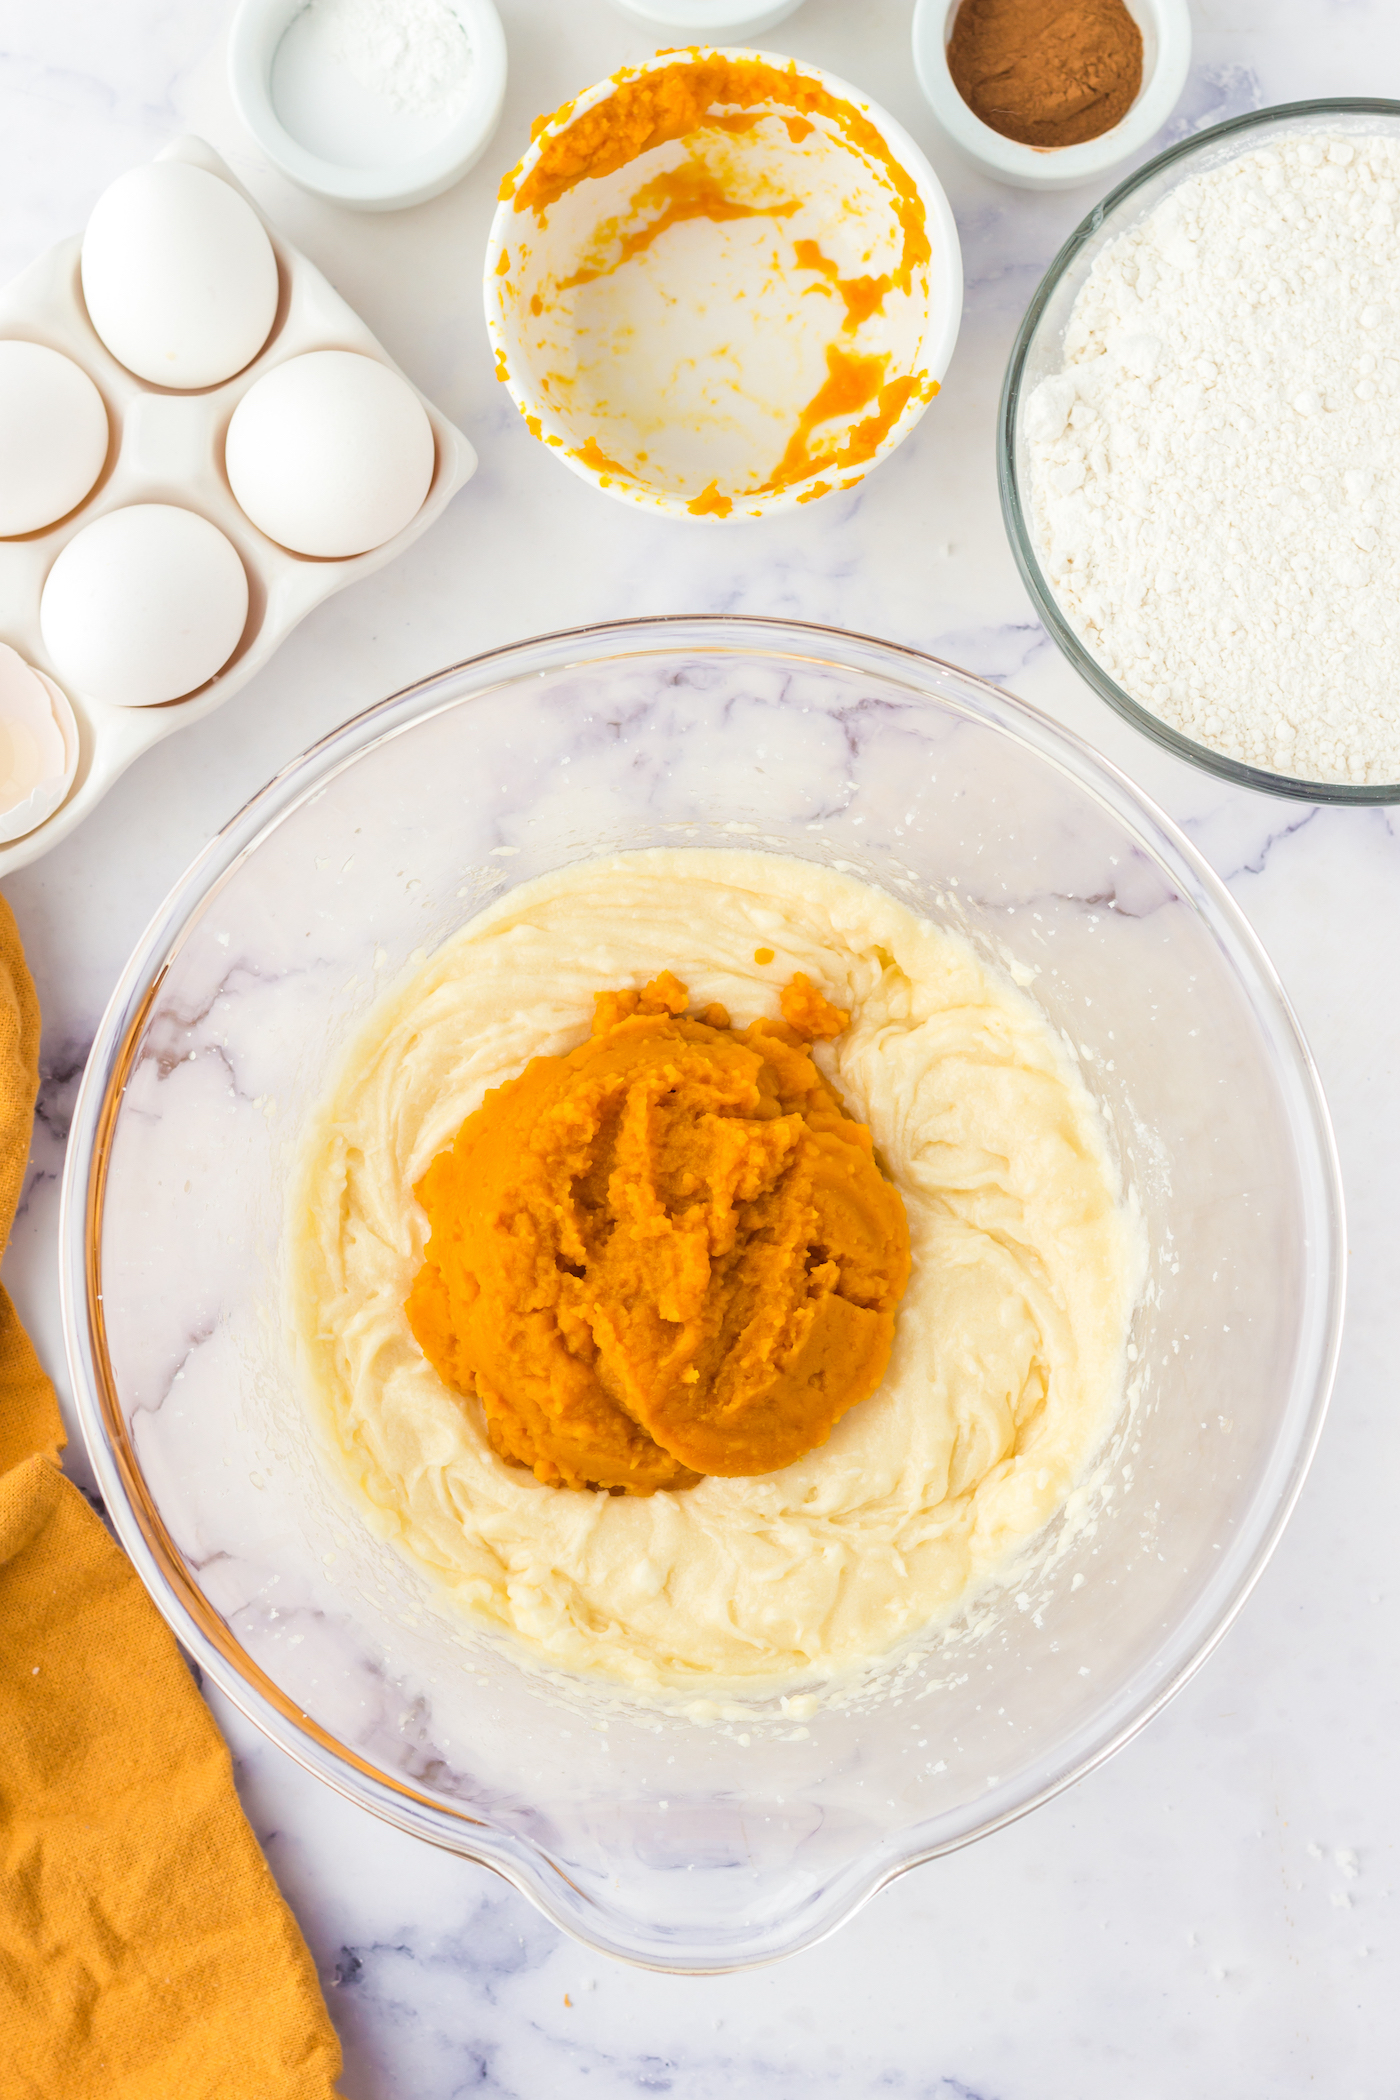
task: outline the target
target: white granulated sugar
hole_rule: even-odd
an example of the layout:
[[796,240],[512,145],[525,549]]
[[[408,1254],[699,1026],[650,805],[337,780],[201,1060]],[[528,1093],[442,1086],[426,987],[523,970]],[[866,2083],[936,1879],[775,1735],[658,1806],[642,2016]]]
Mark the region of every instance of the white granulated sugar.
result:
[[1400,779],[1400,140],[1298,136],[1182,182],[1143,222],[1105,247],[1079,294],[1066,335],[1063,372],[1040,382],[1026,402],[1033,528],[1049,585],[1091,654],[1133,697],[1186,735],[1253,766],[1309,780],[1380,784]]
[[473,53],[462,22],[447,0],[312,0],[320,29],[327,35],[332,50],[362,87],[378,92],[399,112],[434,117],[454,111],[466,102],[474,64]]

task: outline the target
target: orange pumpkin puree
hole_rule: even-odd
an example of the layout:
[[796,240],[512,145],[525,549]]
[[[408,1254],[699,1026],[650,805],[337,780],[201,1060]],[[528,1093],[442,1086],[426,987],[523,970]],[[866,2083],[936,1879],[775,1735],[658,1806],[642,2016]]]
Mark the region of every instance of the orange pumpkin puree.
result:
[[575,448],[574,455],[601,475],[628,478],[628,470],[603,452],[595,436],[590,435],[580,447]]
[[[650,247],[659,236],[677,224],[700,217],[715,222],[761,216],[789,217],[800,208],[795,198],[768,205],[746,203],[730,198],[711,172],[699,164],[687,163],[674,170],[665,171],[639,189],[630,200],[632,210],[662,206],[658,217],[622,238],[618,252],[609,260],[587,262],[556,285],[560,293],[608,275]],[[599,231],[604,242],[617,237],[617,222],[607,222]]]
[[734,500],[720,491],[716,480],[712,480],[698,496],[690,500],[686,506],[688,511],[698,516],[713,515],[724,517],[732,512]]
[[924,206],[911,177],[892,155],[878,129],[850,103],[832,95],[820,82],[800,73],[795,64],[780,69],[758,58],[694,57],[620,80],[612,93],[566,124],[571,103],[532,130],[532,140],[558,122],[562,127],[547,139],[533,169],[521,182],[518,168],[506,176],[499,189],[502,199],[513,199],[515,211],[531,210],[540,215],[581,180],[608,175],[656,147],[689,134],[707,122],[733,123],[714,115],[720,108],[748,109],[766,103],[828,118],[855,149],[880,166],[894,193],[902,238],[902,256],[891,282],[907,290],[915,268],[931,259]]
[[[893,156],[876,128],[858,110],[791,66],[781,69],[759,59],[716,57],[692,58],[619,80],[612,93],[571,121],[572,103],[532,126],[531,141],[553,130],[524,180],[518,166],[501,182],[500,195],[543,221],[548,208],[582,180],[607,176],[654,148],[708,127],[742,131],[760,118],[733,113],[771,103],[830,119],[851,146],[879,165],[892,189],[901,237],[901,258],[891,274],[845,279],[813,240],[795,243],[797,265],[826,277],[846,307],[845,331],[853,331],[881,309],[890,289],[909,290],[914,269],[931,260],[925,210],[912,179]],[[775,493],[828,469],[848,470],[872,459],[914,393],[937,394],[937,383],[911,375],[853,394],[851,379],[855,367],[872,368],[874,360],[847,359],[834,345],[828,352],[830,377],[804,410],[784,456],[770,477],[738,493],[740,499]],[[665,231],[684,220],[789,216],[796,202],[754,203],[731,198],[703,166],[688,166],[660,175],[629,200],[633,211],[662,207],[650,223],[625,236],[610,260],[589,260],[557,286],[561,292],[605,276],[643,252]],[[816,425],[873,401],[876,413],[842,433],[832,449],[814,456],[807,441]],[[697,515],[727,515],[733,503],[713,500],[708,489],[686,506]],[[782,117],[795,143],[814,128],[807,114]],[[603,242],[614,240],[619,230],[612,221],[599,232]],[[575,456],[595,467],[584,447]]]
[[896,1310],[911,1272],[903,1199],[876,1165],[869,1128],[853,1120],[811,1060],[810,1042],[839,1035],[849,1020],[799,973],[781,993],[782,1018],[735,1030],[720,1005],[687,1016],[688,990],[667,971],[642,990],[600,993],[590,1038],[567,1055],[535,1057],[516,1079],[491,1092],[416,1186],[432,1232],[405,1310],[417,1340],[446,1384],[482,1402],[492,1448],[548,1485],[642,1494],[693,1486],[703,1474],[758,1475],[785,1467],[825,1440],[840,1418],[880,1385],[892,1347]]

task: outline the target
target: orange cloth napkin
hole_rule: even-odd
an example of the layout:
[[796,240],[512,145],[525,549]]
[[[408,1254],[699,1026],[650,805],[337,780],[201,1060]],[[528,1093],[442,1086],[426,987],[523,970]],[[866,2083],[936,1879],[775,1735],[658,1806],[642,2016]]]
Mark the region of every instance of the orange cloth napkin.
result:
[[[279,1893],[236,1798],[229,1753],[168,1630],[119,1547],[55,1461],[65,1439],[54,1391],[3,1289],[0,1294],[0,2091],[33,2100],[334,2100],[341,2056],[304,1939]],[[25,1172],[37,1085],[39,1009],[11,910],[0,898],[0,1244],[8,1237]]]

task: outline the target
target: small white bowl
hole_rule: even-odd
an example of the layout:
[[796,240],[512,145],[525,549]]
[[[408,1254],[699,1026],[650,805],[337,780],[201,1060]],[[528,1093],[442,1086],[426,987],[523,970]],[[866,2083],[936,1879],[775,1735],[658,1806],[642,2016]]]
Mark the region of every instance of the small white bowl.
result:
[[1093,140],[1059,148],[1039,148],[1006,138],[977,117],[956,88],[947,63],[947,47],[961,0],[917,0],[913,23],[913,55],[919,81],[936,119],[951,141],[987,173],[1010,186],[1059,190],[1101,180],[1143,148],[1169,118],[1184,89],[1191,59],[1192,35],[1187,0],[1123,0],[1142,32],[1144,50],[1143,81],[1137,98],[1121,122]]
[[614,4],[624,13],[647,24],[669,30],[691,31],[708,38],[742,38],[757,35],[789,17],[803,2],[798,0],[733,0],[614,0]]
[[273,74],[282,40],[308,0],[242,0],[230,28],[228,58],[230,90],[240,117],[270,162],[304,189],[352,208],[370,211],[394,210],[422,202],[453,186],[479,158],[497,128],[505,92],[507,69],[506,40],[493,0],[449,0],[466,33],[476,60],[470,95],[460,115],[422,152],[373,164],[341,162],[301,141],[286,128],[273,97]]
[[[618,500],[665,516],[736,522],[774,514],[854,486],[906,436],[940,386],[959,333],[963,291],[959,236],[945,195],[925,157],[901,126],[846,82],[774,53],[699,46],[664,52],[599,81],[540,128],[506,186],[491,229],[484,272],[486,319],[498,370],[532,432],[575,473]],[[617,93],[661,70],[711,62],[757,63],[823,91],[846,117],[823,111],[736,133],[704,125],[602,175],[574,182],[544,210],[523,207],[533,172],[551,143]],[[683,226],[680,245],[599,298],[589,288],[650,247],[650,226],[677,223],[663,211],[635,243],[624,230],[633,211],[650,210],[666,183],[713,182],[744,209],[722,216],[750,219],[772,231],[704,246]],[[920,208],[930,254],[898,282],[908,236],[891,170]],[[885,292],[872,306],[846,297],[879,280]],[[880,391],[839,400],[843,378]],[[711,217],[682,207],[678,218]]]

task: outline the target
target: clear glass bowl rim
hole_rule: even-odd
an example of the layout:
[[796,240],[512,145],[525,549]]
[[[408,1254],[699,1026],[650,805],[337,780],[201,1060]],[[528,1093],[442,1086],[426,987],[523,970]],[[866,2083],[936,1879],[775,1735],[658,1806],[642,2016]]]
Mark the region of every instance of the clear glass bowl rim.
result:
[[1042,571],[1029,527],[1016,466],[1015,433],[1025,367],[1040,318],[1064,275],[1109,216],[1167,168],[1183,164],[1225,137],[1237,136],[1247,145],[1249,134],[1277,124],[1337,116],[1373,115],[1400,122],[1400,101],[1375,98],[1324,98],[1270,106],[1223,122],[1175,143],[1120,183],[1080,222],[1048,267],[1022,318],[1009,358],[998,411],[997,476],[1004,524],[1017,567],[1041,620],[1063,654],[1101,699],[1160,746],[1194,766],[1241,786],[1318,805],[1368,805],[1400,803],[1400,782],[1371,785],[1305,780],[1250,766],[1184,736],[1134,698],[1093,658],[1066,619]]
[[[1122,772],[1053,718],[959,667],[914,648],[814,623],[722,614],[660,616],[598,623],[532,638],[466,659],[375,703],[291,760],[211,839],[170,891],[133,950],[100,1022],[75,1103],[62,1186],[59,1259],[62,1323],[77,1416],[109,1519],[149,1594],[187,1653],[254,1726],[312,1775],[401,1830],[497,1871],[564,1931],[597,1951],[665,1973],[721,1973],[777,1960],[825,1938],[899,1874],[1014,1822],[1090,1772],[1127,1743],[1194,1674],[1224,1636],[1271,1558],[1298,1498],[1321,1433],[1338,1361],[1345,1297],[1346,1241],[1340,1165],[1320,1077],[1289,1000],[1267,954],[1225,885],[1177,826]],[[102,1304],[101,1220],[110,1138],[146,1021],[185,933],[262,838],[377,744],[440,712],[526,677],[584,664],[686,649],[792,655],[886,678],[920,699],[927,670],[956,679],[968,711],[1070,775],[1162,856],[1194,906],[1266,1003],[1307,1105],[1325,1203],[1314,1223],[1313,1264],[1323,1283],[1312,1394],[1274,1506],[1236,1537],[1210,1590],[1164,1644],[1155,1683],[1128,1711],[1115,1710],[1049,1778],[944,1836],[858,1860],[830,1886],[825,1904],[763,1950],[670,1959],[634,1945],[557,1864],[528,1842],[441,1804],[366,1762],[306,1713],[250,1659],[187,1572],[131,1449],[107,1352]]]

